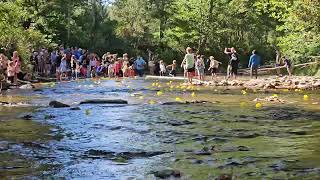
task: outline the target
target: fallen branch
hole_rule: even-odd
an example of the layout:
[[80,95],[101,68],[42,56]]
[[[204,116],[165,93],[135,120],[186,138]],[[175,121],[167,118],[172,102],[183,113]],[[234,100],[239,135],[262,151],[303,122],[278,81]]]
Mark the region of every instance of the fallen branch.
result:
[[[314,65],[320,63],[317,61],[313,61],[315,62],[311,62],[299,64],[294,65],[292,66],[296,68],[299,67],[305,67],[310,65]],[[262,71],[270,71],[279,69],[283,69],[287,67],[285,66],[278,66],[280,67],[266,68],[261,68],[259,69],[260,73]],[[250,72],[250,69],[248,68],[246,69],[242,69],[242,71],[244,71],[248,73]]]

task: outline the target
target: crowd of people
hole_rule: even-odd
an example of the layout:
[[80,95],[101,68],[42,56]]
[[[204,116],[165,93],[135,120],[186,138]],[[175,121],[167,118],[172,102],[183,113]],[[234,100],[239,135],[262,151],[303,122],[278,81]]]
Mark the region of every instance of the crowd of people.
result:
[[[145,72],[145,68],[148,66],[151,75],[168,76],[176,76],[178,67],[177,60],[173,60],[171,64],[167,65],[165,64],[164,60],[155,61],[151,60],[147,62],[139,55],[135,58],[130,58],[128,54],[126,53],[121,56],[107,52],[101,57],[95,53],[91,53],[87,50],[75,47],[67,48],[61,46],[51,51],[45,48],[33,51],[28,64],[28,68],[32,70],[33,74],[40,76],[50,77],[55,76],[59,80],[68,80],[82,78],[107,77],[111,78],[143,76]],[[205,56],[194,53],[192,48],[188,47],[186,50],[186,55],[182,61],[181,66],[184,75],[191,84],[194,76],[198,76],[198,80],[205,80],[205,71],[210,72],[212,80],[216,79],[219,66],[222,62],[218,61],[212,56],[205,58]],[[14,51],[11,58],[9,58],[2,53],[0,56],[0,70],[2,80],[5,80],[13,84],[16,84],[18,79],[25,80],[29,80],[32,76],[27,73],[22,73],[21,68],[22,60],[17,51]],[[236,49],[232,47],[233,48],[225,48],[224,52],[229,58],[227,69],[227,79],[237,77],[239,65],[239,57]],[[258,69],[261,65],[261,58],[256,50],[253,50],[248,65],[250,72],[251,78],[258,76]],[[290,76],[291,74],[292,65],[288,58],[283,58],[276,61],[282,60],[287,68]],[[276,64],[280,67],[280,62]]]
[[30,61],[33,66],[33,71],[38,74],[46,76],[55,75],[58,80],[68,80],[82,78],[105,77],[132,77],[136,75],[143,76],[146,63],[144,59],[140,55],[135,58],[129,58],[128,54],[126,53],[119,57],[118,54],[112,54],[109,52],[106,53],[101,57],[96,54],[80,48],[65,48],[61,47],[58,49],[56,49],[49,53],[46,49],[42,49],[39,51],[34,51],[32,57],[31,55]]
[[15,51],[12,53],[12,57],[9,58],[2,53],[0,55],[0,80],[3,81],[5,80],[11,83],[12,84],[17,84],[18,79],[29,79],[31,78],[26,76],[29,76],[21,72],[21,55],[20,57],[17,51]]

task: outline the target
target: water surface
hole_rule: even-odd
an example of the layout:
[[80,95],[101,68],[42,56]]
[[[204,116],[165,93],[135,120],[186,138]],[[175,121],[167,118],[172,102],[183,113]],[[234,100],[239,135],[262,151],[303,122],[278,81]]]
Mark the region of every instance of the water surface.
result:
[[[153,172],[169,168],[181,171],[183,179],[212,179],[224,173],[231,174],[239,179],[316,179],[320,177],[320,152],[319,148],[320,122],[320,92],[286,91],[271,92],[231,90],[227,88],[203,87],[181,87],[180,82],[158,82],[138,80],[105,80],[100,82],[89,80],[55,84],[39,84],[37,90],[19,90],[3,93],[1,101],[16,103],[21,101],[26,105],[17,107],[5,106],[0,107],[0,176],[6,178],[28,178],[105,179],[155,179]],[[78,105],[82,100],[99,98],[114,99],[123,99],[128,101],[129,105]],[[254,98],[264,98],[274,94],[287,102],[283,104],[262,102],[263,108],[256,109]],[[47,106],[52,99],[80,108],[80,110],[71,110],[67,108],[55,109]],[[209,101],[202,104],[168,105],[160,105],[166,102],[174,102],[181,99],[183,101]],[[309,99],[304,99],[303,95],[308,95]]]

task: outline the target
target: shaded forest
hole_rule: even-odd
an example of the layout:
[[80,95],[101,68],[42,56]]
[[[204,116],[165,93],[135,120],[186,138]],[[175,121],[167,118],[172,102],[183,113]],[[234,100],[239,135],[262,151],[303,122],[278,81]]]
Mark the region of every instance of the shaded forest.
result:
[[169,62],[173,59],[180,61],[187,46],[193,47],[201,54],[212,55],[223,61],[227,59],[223,53],[224,47],[235,47],[238,51],[244,66],[247,57],[253,49],[257,49],[263,58],[265,65],[274,63],[276,50],[280,51],[282,55],[290,57],[296,63],[300,63],[310,61],[310,57],[320,55],[320,1],[308,0],[115,0],[109,1],[101,0],[4,0],[0,4],[0,46],[3,51],[11,51],[17,49],[24,59],[28,59],[30,51],[42,47],[55,47],[60,44],[85,48],[100,54],[107,52],[122,53],[127,52],[131,55],[141,54],[147,57],[150,51],[159,59]]

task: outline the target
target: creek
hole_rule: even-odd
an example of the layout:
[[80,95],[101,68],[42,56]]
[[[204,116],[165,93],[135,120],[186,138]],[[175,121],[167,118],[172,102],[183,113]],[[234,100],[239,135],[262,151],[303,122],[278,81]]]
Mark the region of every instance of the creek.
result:
[[[161,82],[125,79],[120,81],[110,80],[95,81],[87,80],[69,82],[38,84],[35,90],[14,90],[3,92],[0,101],[10,103],[0,106],[0,177],[5,179],[20,178],[111,179],[150,179],[173,176],[184,179],[213,179],[225,173],[239,179],[316,179],[320,177],[320,95],[319,91],[271,91],[244,91],[222,87],[181,87],[180,83],[165,81]],[[80,102],[93,99],[120,99],[128,101],[128,104],[80,104]],[[264,98],[275,94],[286,103],[261,102],[261,107],[256,107],[255,98]],[[54,100],[67,104],[72,107],[60,108],[48,107],[49,102]],[[187,101],[196,103],[167,103]]]

